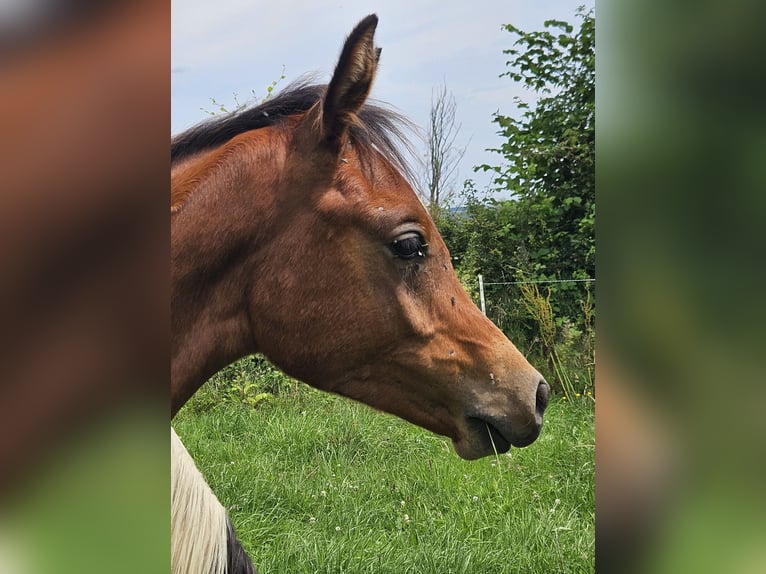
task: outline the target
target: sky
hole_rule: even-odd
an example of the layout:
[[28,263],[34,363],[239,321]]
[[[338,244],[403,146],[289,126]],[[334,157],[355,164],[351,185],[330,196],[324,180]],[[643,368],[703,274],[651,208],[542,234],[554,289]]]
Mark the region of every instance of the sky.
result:
[[[379,16],[375,42],[383,50],[371,97],[397,109],[424,131],[427,127],[433,89],[444,83],[457,103],[456,122],[461,127],[455,145],[466,148],[456,180],[461,188],[464,178],[474,178],[480,191],[490,182],[489,174],[473,172],[473,166],[484,164],[499,165],[502,156],[486,151],[503,143],[492,120],[493,112],[515,115],[514,95],[530,101],[530,95],[508,78],[498,76],[506,70],[504,49],[511,48],[514,37],[500,26],[508,23],[526,31],[541,30],[546,19],[559,19],[574,23],[577,6],[593,7],[594,0],[360,0],[355,2],[287,0],[266,3],[249,0],[172,0],[171,105],[171,128],[173,135],[207,118],[216,107],[211,98],[231,109],[241,102],[264,98],[268,85],[285,75],[276,90],[307,73],[315,73],[318,81],[328,82],[345,39],[356,23],[370,12]],[[424,151],[425,145],[414,139],[417,149]]]

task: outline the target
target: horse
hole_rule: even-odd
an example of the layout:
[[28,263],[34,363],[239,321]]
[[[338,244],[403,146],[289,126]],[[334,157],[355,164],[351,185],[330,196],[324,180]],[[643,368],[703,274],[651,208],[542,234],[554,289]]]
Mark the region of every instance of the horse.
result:
[[[296,83],[260,105],[198,125],[175,137],[171,143],[171,263],[172,277],[171,418],[209,377],[238,358],[260,352],[289,375],[319,389],[349,397],[450,438],[459,457],[471,460],[531,444],[539,436],[550,391],[547,382],[497,327],[475,306],[455,275],[449,252],[428,212],[413,189],[403,146],[406,119],[387,108],[367,101],[381,53],[374,43],[377,15],[365,17],[347,37],[329,84]],[[253,572],[219,503],[177,437],[173,437],[173,572]],[[190,547],[210,549],[192,560],[178,561]],[[190,535],[194,521],[208,521],[208,526]]]

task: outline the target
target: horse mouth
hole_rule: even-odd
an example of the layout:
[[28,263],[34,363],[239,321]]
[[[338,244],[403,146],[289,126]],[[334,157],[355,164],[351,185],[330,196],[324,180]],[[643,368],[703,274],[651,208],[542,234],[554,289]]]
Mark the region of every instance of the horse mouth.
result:
[[455,447],[459,456],[470,460],[492,455],[507,453],[513,447],[521,448],[533,443],[539,434],[539,428],[522,434],[514,432],[508,423],[492,421],[490,418],[466,417],[468,434],[455,443]]
[[455,448],[458,455],[465,459],[471,460],[495,454],[502,454],[508,452],[512,445],[511,441],[491,422],[481,418],[475,417],[466,417],[467,433],[457,441],[454,441]]
[[481,436],[482,432],[485,436],[486,440],[488,440],[493,452],[500,454],[508,452],[512,446],[511,441],[504,436],[498,428],[489,422],[479,419],[473,419],[476,430]]

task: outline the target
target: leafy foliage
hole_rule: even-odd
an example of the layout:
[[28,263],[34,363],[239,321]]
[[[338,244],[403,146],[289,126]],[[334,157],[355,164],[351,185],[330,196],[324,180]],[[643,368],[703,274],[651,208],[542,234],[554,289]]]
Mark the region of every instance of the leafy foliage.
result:
[[[521,113],[520,119],[497,113],[493,120],[499,127],[505,143],[497,150],[505,160],[501,166],[480,166],[496,173],[494,184],[497,189],[510,191],[517,199],[516,235],[519,241],[517,249],[524,249],[523,269],[529,277],[539,279],[591,278],[595,272],[595,19],[592,12],[585,13],[580,8],[578,15],[582,21],[581,29],[575,33],[573,26],[564,22],[552,20],[545,23],[546,30],[526,33],[511,25],[503,27],[518,38],[513,46],[520,47],[504,51],[513,58],[507,63],[510,68],[503,75],[542,95],[533,107],[516,98],[516,104]],[[568,315],[574,315],[577,308],[570,304],[566,310]]]
[[213,97],[208,98],[213,106],[213,110],[209,110],[204,108],[199,109],[206,114],[214,117],[223,114],[232,114],[240,111],[252,104],[261,103],[269,100],[275,95],[274,90],[282,81],[286,79],[285,68],[283,65],[282,71],[279,77],[271,82],[266,88],[266,95],[262,98],[257,95],[255,90],[251,90],[251,94],[246,101],[240,101],[238,92],[233,93],[233,107],[227,107],[227,104],[220,102]]
[[286,375],[261,355],[249,355],[227,366],[214,375],[196,394],[187,408],[197,411],[206,411],[222,402],[246,405],[252,407],[257,407],[268,402],[276,396],[294,396],[298,391],[298,382]]

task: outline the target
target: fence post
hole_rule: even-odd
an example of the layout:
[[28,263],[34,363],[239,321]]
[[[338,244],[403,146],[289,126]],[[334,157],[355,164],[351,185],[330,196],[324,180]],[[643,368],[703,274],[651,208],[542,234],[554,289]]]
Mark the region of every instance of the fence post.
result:
[[480,299],[481,309],[482,313],[486,316],[485,297],[484,292],[483,275],[478,273],[478,278],[480,295]]

